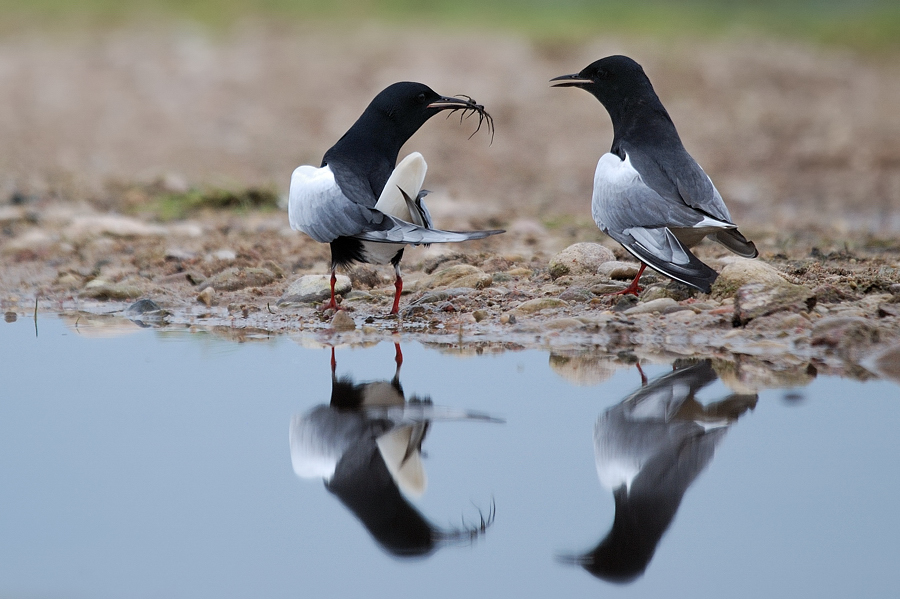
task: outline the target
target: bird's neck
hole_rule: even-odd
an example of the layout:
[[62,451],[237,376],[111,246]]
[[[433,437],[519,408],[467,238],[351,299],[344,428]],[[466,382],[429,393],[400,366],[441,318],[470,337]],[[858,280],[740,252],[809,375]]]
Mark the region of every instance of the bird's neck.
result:
[[674,125],[668,113],[655,94],[648,98],[630,98],[625,101],[607,107],[612,121],[614,131],[613,148],[614,154],[624,139],[631,144],[639,146],[645,143],[652,143],[657,145],[670,143],[681,144],[680,138]]

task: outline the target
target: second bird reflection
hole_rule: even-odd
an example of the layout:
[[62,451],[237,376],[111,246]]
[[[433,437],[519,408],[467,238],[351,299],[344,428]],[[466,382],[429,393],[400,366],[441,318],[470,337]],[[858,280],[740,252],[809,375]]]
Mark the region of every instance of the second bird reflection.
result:
[[407,496],[420,497],[426,489],[426,477],[422,460],[422,444],[432,423],[438,421],[462,421],[503,422],[483,413],[437,406],[427,397],[411,396],[407,401],[399,379],[403,356],[396,344],[396,368],[391,379],[357,383],[349,376],[337,377],[334,353],[332,348],[332,390],[330,404],[317,406],[305,414],[293,416],[290,429],[291,458],[294,471],[300,478],[323,478],[327,489],[352,511],[381,547],[392,555],[400,557],[426,556],[442,545],[475,539],[490,526],[494,517],[493,503],[487,514],[482,513],[477,523],[457,529],[445,529],[435,526],[407,500]]
[[594,549],[584,554],[563,559],[580,565],[596,577],[615,583],[631,582],[643,574],[654,554],[658,543],[671,523],[688,488],[709,463],[729,427],[746,411],[755,407],[758,396],[734,394],[705,406],[695,398],[695,394],[718,378],[709,360],[697,364],[683,366],[647,384],[601,415],[596,424],[594,438],[596,466],[600,482],[614,493],[615,515],[611,530]]

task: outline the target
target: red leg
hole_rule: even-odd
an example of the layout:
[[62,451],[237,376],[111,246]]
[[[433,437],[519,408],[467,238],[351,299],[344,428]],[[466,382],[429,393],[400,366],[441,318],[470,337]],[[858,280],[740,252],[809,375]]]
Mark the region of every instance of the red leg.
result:
[[647,265],[642,263],[639,271],[629,286],[624,289],[620,291],[610,293],[609,295],[624,295],[631,294],[636,296],[644,289],[637,284],[644,271]]
[[399,304],[400,297],[403,285],[399,265],[398,263],[395,267],[396,278],[395,281],[395,295],[393,305],[390,314],[398,314]]
[[331,348],[331,367],[332,375],[334,375],[336,370],[336,367],[335,350],[333,346]]
[[329,303],[323,304],[319,309],[323,311],[330,309],[338,310],[342,309],[336,302],[335,292],[336,280],[336,274],[334,266],[331,271],[330,287],[331,291],[331,298]]

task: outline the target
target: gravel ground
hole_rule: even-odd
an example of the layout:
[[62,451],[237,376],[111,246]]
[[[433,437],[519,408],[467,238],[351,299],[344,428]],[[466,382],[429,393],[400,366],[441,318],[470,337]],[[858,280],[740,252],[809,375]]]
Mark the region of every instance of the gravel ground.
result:
[[[0,300],[8,321],[40,310],[69,313],[85,329],[147,297],[164,312],[131,311],[130,317],[158,325],[203,327],[247,340],[282,332],[333,342],[363,343],[394,334],[465,351],[550,347],[560,368],[579,369],[602,353],[622,362],[710,354],[738,365],[803,378],[822,370],[853,376],[899,376],[900,320],[900,63],[895,56],[871,56],[764,40],[658,42],[638,39],[600,39],[581,45],[536,43],[514,37],[362,28],[343,41],[332,32],[253,23],[213,36],[185,28],[129,29],[89,34],[24,33],[0,40]],[[288,287],[301,276],[328,272],[328,248],[290,230],[282,209],[200,209],[168,221],[157,208],[160,199],[223,188],[243,197],[283,195],[294,166],[318,161],[381,87],[400,79],[425,81],[440,93],[473,95],[494,115],[497,131],[493,144],[469,122],[433,119],[406,146],[429,159],[429,206],[442,228],[507,228],[507,234],[461,245],[409,249],[403,263],[407,288],[400,319],[386,316],[392,291],[390,268],[357,267],[338,322],[309,303],[288,301]],[[590,222],[589,202],[593,167],[612,141],[609,120],[601,106],[584,92],[550,89],[546,81],[611,53],[627,53],[643,64],[690,150],[716,182],[742,231],[757,243],[766,272],[698,295],[650,274],[637,305],[602,293],[625,275],[592,265],[568,274],[552,267],[558,252],[577,242],[599,243],[613,252],[608,261],[629,259]],[[707,242],[696,253],[719,271],[738,272],[741,261]],[[742,288],[763,276],[762,289]]]

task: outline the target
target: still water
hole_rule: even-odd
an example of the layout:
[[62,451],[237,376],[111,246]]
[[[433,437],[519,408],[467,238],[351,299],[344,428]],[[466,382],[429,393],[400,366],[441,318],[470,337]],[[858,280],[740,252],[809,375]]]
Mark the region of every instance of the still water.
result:
[[402,367],[391,342],[365,348],[337,347],[332,375],[331,349],[284,337],[242,344],[205,333],[139,331],[101,339],[46,316],[35,323],[25,320],[0,325],[0,597],[130,598],[157,597],[548,597],[552,596],[783,597],[900,597],[900,465],[900,388],[889,382],[819,377],[803,388],[736,393],[721,382],[710,363],[644,366],[647,386],[633,365],[577,385],[552,369],[548,353],[536,350],[471,356],[402,342]]

